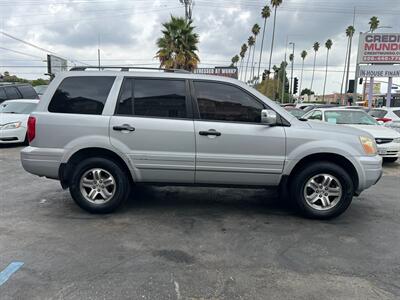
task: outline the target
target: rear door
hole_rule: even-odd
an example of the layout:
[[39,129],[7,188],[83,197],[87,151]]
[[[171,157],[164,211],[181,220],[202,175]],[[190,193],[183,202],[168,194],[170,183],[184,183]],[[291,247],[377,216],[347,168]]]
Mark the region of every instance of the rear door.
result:
[[110,130],[111,143],[126,153],[133,163],[136,174],[138,180],[144,182],[194,183],[195,159],[195,149],[194,126],[191,104],[188,94],[188,82],[183,79],[149,78],[125,78],[122,85],[115,114],[111,119]]
[[195,127],[197,151],[195,183],[217,184],[252,185],[274,185],[278,184],[283,169],[285,157],[285,132],[283,127],[277,126],[268,126],[261,123],[261,110],[267,108],[265,104],[237,86],[214,81],[193,81],[195,104]]

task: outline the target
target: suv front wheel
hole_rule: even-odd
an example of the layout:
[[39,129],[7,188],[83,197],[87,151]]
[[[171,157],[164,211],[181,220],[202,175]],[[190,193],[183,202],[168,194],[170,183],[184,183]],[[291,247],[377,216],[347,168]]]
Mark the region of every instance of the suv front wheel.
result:
[[321,219],[329,219],[340,215],[347,209],[351,202],[354,194],[354,187],[352,179],[346,171],[340,166],[330,162],[318,162],[308,165],[299,172],[295,174],[291,184],[291,193],[292,199],[303,215],[307,217]]
[[130,192],[130,188],[129,175],[114,161],[106,158],[98,157],[86,159],[77,164],[71,177],[69,190],[72,197],[79,207],[91,213],[110,213],[119,207],[127,198]]

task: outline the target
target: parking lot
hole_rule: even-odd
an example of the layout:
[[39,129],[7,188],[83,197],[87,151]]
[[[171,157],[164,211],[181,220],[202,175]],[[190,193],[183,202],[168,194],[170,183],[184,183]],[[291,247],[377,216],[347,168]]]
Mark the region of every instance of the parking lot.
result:
[[23,262],[22,267],[0,286],[0,299],[252,299],[323,299],[330,295],[335,299],[398,299],[400,295],[400,164],[386,165],[383,177],[379,183],[356,198],[348,211],[339,218],[329,221],[314,221],[301,218],[278,202],[273,192],[262,190],[193,188],[169,188],[139,187],[136,192],[137,196],[115,214],[102,216],[91,215],[79,209],[72,201],[67,190],[63,191],[58,182],[33,176],[25,172],[20,165],[19,152],[22,147],[0,147],[0,272],[13,262]]

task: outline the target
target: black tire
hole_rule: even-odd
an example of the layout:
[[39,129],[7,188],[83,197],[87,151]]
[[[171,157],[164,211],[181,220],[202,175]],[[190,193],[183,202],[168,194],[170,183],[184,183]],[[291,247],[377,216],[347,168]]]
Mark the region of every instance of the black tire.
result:
[[[291,192],[291,199],[301,214],[308,218],[319,219],[328,219],[336,217],[343,213],[350,205],[354,194],[354,185],[352,180],[348,173],[343,168],[336,164],[322,161],[323,162],[315,162],[306,166],[303,168],[291,178],[290,188]],[[309,204],[307,202],[304,196],[304,191],[306,184],[310,179],[319,174],[323,174],[334,175],[340,183],[342,187],[342,193],[336,205],[329,209],[325,210],[319,210],[314,208]]]
[[384,157],[383,160],[383,162],[388,163],[392,163],[396,162],[398,158],[396,157]]
[[[97,214],[101,214],[110,213],[114,211],[124,203],[130,195],[131,185],[129,174],[117,163],[111,159],[99,157],[94,157],[92,158],[87,158],[76,165],[70,179],[69,191],[76,204],[83,209],[90,213]],[[80,181],[83,175],[88,171],[95,168],[100,168],[110,173],[114,177],[115,183],[115,187],[114,194],[107,202],[99,204],[95,204],[87,200],[80,190]]]

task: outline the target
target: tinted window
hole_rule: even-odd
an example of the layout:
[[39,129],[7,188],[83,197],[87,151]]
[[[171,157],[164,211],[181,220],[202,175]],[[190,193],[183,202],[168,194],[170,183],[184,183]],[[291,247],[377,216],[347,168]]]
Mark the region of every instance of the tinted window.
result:
[[36,92],[33,88],[33,87],[26,85],[28,86],[18,86],[18,88],[20,92],[21,93],[23,98],[28,99],[37,99],[38,97],[37,93]]
[[368,113],[375,118],[381,118],[386,117],[384,116],[388,113],[387,112],[386,110],[377,109],[373,110],[375,109],[372,110]]
[[200,115],[201,119],[208,120],[233,121],[240,122],[245,122],[260,123],[261,119],[261,111],[265,107],[249,95],[238,88],[233,86],[219,83],[207,82],[194,82],[195,89]]
[[14,87],[6,87],[4,88],[8,99],[20,99],[21,97],[16,88]]
[[[117,111],[117,114],[155,117],[178,118],[187,118],[185,87],[185,81],[181,80],[142,79],[126,79],[121,89],[119,104]],[[133,83],[133,99],[131,95],[132,85]]]
[[53,96],[48,108],[50,112],[82,114],[101,114],[105,103],[114,81],[116,77],[102,76],[84,76],[80,77],[70,77],[63,80]]
[[400,117],[400,110],[396,110],[398,111],[393,111],[393,113],[399,117]]
[[3,88],[0,88],[0,101],[2,101],[3,99],[3,101],[7,99],[6,93],[5,92]]

